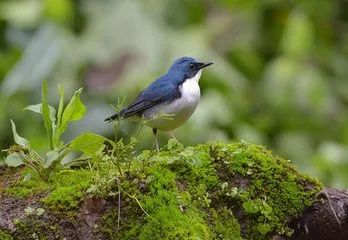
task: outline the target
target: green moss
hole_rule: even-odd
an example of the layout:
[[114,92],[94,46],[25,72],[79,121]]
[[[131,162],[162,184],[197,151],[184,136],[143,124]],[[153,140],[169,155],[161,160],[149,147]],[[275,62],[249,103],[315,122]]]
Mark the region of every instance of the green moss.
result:
[[201,214],[196,210],[188,210],[184,213],[179,210],[178,206],[174,205],[165,206],[163,205],[156,209],[151,216],[152,216],[142,228],[140,234],[139,239],[143,240],[152,239],[211,239],[211,235],[210,230],[203,218]]
[[42,181],[35,173],[30,170],[24,171],[23,176],[30,174],[33,176],[28,180],[24,181],[23,178],[18,181],[12,186],[6,190],[6,193],[13,196],[21,198],[26,198],[37,194],[46,195],[41,200],[44,204],[52,209],[60,212],[65,211],[73,210],[77,209],[80,203],[84,198],[86,189],[90,186],[91,183],[90,170],[79,169],[81,170],[65,170],[53,173],[52,174],[48,182]]
[[[31,215],[23,214],[20,220],[15,221],[16,229],[13,236],[19,239],[54,239],[58,238],[61,234],[59,225],[54,221],[59,221],[57,216],[59,215],[72,218],[77,214],[80,202],[84,200],[86,189],[91,185],[90,171],[82,169],[76,170],[65,170],[58,172],[53,172],[48,182],[43,182],[34,172],[27,168],[22,174],[22,177],[10,187],[5,190],[5,194],[21,199],[18,202],[23,202],[28,198],[32,197],[36,200],[40,201],[44,204],[43,208],[46,210],[50,209],[51,211],[47,211],[47,218],[43,218],[40,216],[35,214]],[[22,179],[29,174],[33,176],[27,180]],[[58,214],[56,216],[52,215],[52,210]],[[6,239],[1,234],[0,232],[0,239]]]
[[[144,154],[139,156],[146,156],[146,158],[138,157],[134,163],[132,172],[136,172],[137,181],[130,179],[130,182],[142,182],[146,184],[148,190],[144,193],[141,193],[130,184],[124,183],[122,188],[129,194],[134,196],[139,201],[139,205],[134,199],[129,199],[131,207],[122,210],[122,214],[127,214],[122,219],[120,229],[115,229],[115,222],[117,222],[118,216],[110,211],[104,217],[100,225],[104,226],[103,232],[113,239],[218,239],[217,234],[228,237],[229,233],[234,233],[229,236],[235,236],[240,239],[240,228],[238,223],[233,216],[232,211],[229,212],[229,219],[220,219],[220,223],[215,217],[212,225],[211,222],[212,217],[205,212],[209,209],[211,201],[209,192],[218,186],[219,180],[215,170],[214,169],[208,152],[199,148],[188,147],[184,148],[180,145],[176,146],[171,146],[169,150],[155,153],[151,156]],[[223,231],[222,224],[226,224],[230,230]],[[219,226],[221,230],[215,230],[215,226]]]
[[14,239],[12,235],[8,232],[1,229],[0,230],[0,239],[3,240],[12,240]]
[[[151,153],[147,151],[136,158],[131,171],[134,175],[127,180],[123,180],[122,189],[133,198],[127,198],[122,211],[119,229],[115,229],[115,223],[119,219],[114,209],[106,214],[102,220],[103,232],[112,239],[242,239],[241,235],[246,239],[267,239],[276,234],[291,235],[292,230],[287,227],[289,219],[300,215],[306,206],[310,205],[315,194],[320,190],[321,186],[317,181],[299,173],[285,160],[274,155],[260,146],[243,142],[230,144],[213,143],[192,147],[183,148],[181,144],[168,143],[168,150],[164,150],[159,153]],[[146,193],[141,193],[137,187],[140,183],[146,184]],[[241,227],[238,221],[244,222]],[[238,212],[238,218],[233,214]]]
[[[49,184],[43,181],[37,176],[33,170],[29,169],[25,169],[22,174],[18,181],[14,182],[12,186],[11,186],[5,190],[5,193],[9,194],[9,195],[24,199],[32,196],[36,194],[45,192],[49,190]],[[26,177],[29,180],[25,180]]]
[[46,240],[55,238],[55,236],[59,236],[59,234],[58,227],[55,227],[51,221],[41,221],[39,217],[35,216],[30,216],[24,221],[18,220],[15,222],[16,230],[15,235],[16,239],[35,239]]
[[300,174],[296,169],[285,160],[279,157],[274,155],[261,146],[242,142],[228,145],[222,144],[212,144],[209,148],[211,158],[214,162],[215,168],[218,171],[222,181],[227,182],[230,188],[234,187],[238,188],[236,194],[227,194],[225,190],[225,195],[230,197],[230,201],[241,202],[244,209],[245,215],[248,219],[248,224],[245,230],[247,239],[265,239],[269,235],[274,234],[291,235],[292,230],[287,227],[288,218],[299,216],[303,211],[305,207],[309,206],[317,192],[321,189],[320,183],[316,180]]
[[46,205],[52,208],[60,211],[64,211],[73,210],[78,208],[81,201],[83,200],[86,193],[86,189],[90,186],[91,182],[90,171],[86,170],[66,170],[53,175],[51,180],[54,185],[50,193],[46,197],[41,200]]
[[233,215],[232,211],[225,207],[224,208],[218,209],[210,209],[211,227],[211,228],[213,232],[213,238],[211,239],[219,239],[228,240],[226,239],[242,240],[241,236],[240,235],[240,228],[238,222]]

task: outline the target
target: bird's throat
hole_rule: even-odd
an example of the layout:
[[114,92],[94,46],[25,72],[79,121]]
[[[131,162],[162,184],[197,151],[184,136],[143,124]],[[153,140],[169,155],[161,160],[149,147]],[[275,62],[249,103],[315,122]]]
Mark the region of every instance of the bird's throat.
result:
[[185,82],[188,81],[193,81],[198,83],[200,79],[202,73],[202,69],[198,71],[195,76],[192,77],[185,80]]

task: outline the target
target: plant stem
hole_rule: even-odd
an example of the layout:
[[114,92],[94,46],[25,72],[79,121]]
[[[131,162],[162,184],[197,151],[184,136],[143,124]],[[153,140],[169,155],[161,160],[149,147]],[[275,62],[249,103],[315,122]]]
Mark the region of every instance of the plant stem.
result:
[[160,223],[148,213],[143,207],[140,202],[135,196],[131,195],[121,188],[120,188],[126,195],[135,200],[141,209],[146,215],[152,219],[158,224]]
[[121,213],[121,192],[119,178],[117,178],[118,192],[118,214],[117,225],[117,229],[121,228],[120,227]]

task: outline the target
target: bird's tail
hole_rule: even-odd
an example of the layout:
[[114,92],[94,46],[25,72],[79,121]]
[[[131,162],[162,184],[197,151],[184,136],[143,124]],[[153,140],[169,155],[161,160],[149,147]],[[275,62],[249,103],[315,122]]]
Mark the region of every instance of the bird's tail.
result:
[[116,120],[126,117],[127,109],[122,109],[122,110],[109,117],[103,120],[110,123],[111,122],[115,120]]
[[114,120],[116,120],[120,118],[120,117],[119,113],[117,113],[105,119],[104,120],[104,121],[109,123],[113,121]]

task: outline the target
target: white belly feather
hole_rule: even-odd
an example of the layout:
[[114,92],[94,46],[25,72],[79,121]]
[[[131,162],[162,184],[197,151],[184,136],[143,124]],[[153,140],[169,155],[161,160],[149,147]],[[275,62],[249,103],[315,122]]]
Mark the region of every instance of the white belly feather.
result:
[[[181,97],[167,104],[163,104],[152,108],[148,110],[144,113],[144,118],[150,121],[146,124],[153,128],[164,131],[169,131],[174,129],[180,126],[186,122],[195,110],[199,102],[200,98],[200,88],[198,84],[199,79],[201,75],[202,70],[200,70],[195,76],[187,80],[180,86],[179,90],[181,93]],[[161,117],[161,115],[166,115],[168,116]]]

